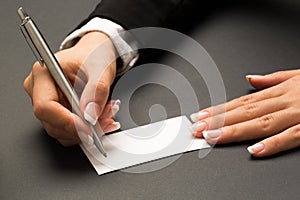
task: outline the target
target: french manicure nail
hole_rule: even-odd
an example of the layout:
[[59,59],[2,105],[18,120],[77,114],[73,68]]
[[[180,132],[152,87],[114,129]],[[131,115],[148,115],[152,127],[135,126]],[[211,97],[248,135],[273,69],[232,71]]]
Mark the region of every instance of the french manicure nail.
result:
[[115,115],[119,110],[120,108],[118,104],[114,104],[111,109],[112,110],[111,113],[112,111],[112,116],[116,116]]
[[247,75],[245,76],[248,82],[250,82],[252,78],[255,78],[262,77],[262,75]]
[[93,102],[89,102],[91,103],[88,103],[84,112],[84,117],[87,121],[93,125],[95,125],[100,115],[100,106]]
[[211,130],[203,131],[203,137],[206,139],[218,139],[218,138],[221,134],[222,131],[219,129],[215,129],[217,130]]
[[191,114],[190,117],[193,122],[197,122],[197,121],[205,118],[209,116],[209,113],[205,111],[204,112],[200,112]]
[[114,122],[108,126],[105,130],[106,133],[111,132],[117,130],[121,128],[121,126],[119,122]]
[[120,108],[121,102],[119,99],[115,101],[114,102],[112,105],[111,110],[111,117],[114,117],[119,110]]
[[121,128],[121,124],[118,122],[114,122],[111,124],[115,125],[116,129],[116,130]]
[[197,122],[193,124],[192,127],[193,132],[199,132],[204,131],[206,127],[206,123],[204,122]]
[[115,105],[119,105],[120,107],[121,103],[120,99],[118,99],[114,102],[113,107]]
[[90,146],[94,144],[94,142],[93,138],[89,135],[88,135],[81,131],[78,131],[78,135],[81,141],[86,144]]
[[253,154],[261,152],[264,148],[264,144],[262,143],[258,143],[254,145],[248,147],[247,149],[250,154]]

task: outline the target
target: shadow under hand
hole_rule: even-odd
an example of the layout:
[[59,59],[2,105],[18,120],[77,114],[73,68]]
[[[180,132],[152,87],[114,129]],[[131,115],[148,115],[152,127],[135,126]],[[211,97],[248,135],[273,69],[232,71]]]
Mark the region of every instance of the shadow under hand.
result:
[[39,141],[41,145],[40,147],[42,148],[43,152],[47,158],[48,163],[50,167],[54,168],[59,171],[65,173],[73,174],[74,173],[78,174],[79,173],[81,174],[85,172],[94,172],[90,163],[85,155],[79,146],[80,145],[76,145],[71,147],[65,147],[60,144],[57,140],[49,136],[44,129],[40,129],[40,134],[36,134],[39,136]]
[[[278,153],[277,154],[265,157],[257,157],[251,156],[249,153],[249,160],[254,160],[252,161],[259,160],[268,160],[277,159],[283,157],[287,157],[296,155],[300,152],[300,148],[296,148],[294,149],[293,149]],[[252,140],[240,142],[233,143],[227,144],[222,144],[216,145],[212,148],[218,149],[235,148],[235,147],[239,148],[243,147],[247,147],[259,142],[262,139],[255,139],[257,140]]]

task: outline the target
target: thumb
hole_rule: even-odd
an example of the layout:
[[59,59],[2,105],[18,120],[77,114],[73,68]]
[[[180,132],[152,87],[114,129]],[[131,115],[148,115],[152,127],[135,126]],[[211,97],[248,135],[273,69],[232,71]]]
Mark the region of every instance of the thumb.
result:
[[266,75],[247,75],[246,78],[249,83],[254,87],[257,89],[264,89],[282,83],[282,82],[287,80],[292,77],[298,75],[300,75],[300,70],[289,70],[285,71],[281,71]]

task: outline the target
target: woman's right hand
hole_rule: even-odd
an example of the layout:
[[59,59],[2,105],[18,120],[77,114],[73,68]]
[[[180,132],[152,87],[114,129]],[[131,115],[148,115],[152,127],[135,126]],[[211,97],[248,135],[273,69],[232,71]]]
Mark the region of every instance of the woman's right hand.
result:
[[[120,125],[114,121],[113,117],[118,110],[120,105],[120,100],[107,102],[109,94],[110,86],[114,80],[116,72],[115,53],[114,47],[108,36],[100,32],[91,32],[84,35],[74,47],[57,52],[55,55],[64,72],[68,77],[71,83],[75,83],[76,89],[81,92],[80,103],[80,109],[86,120],[93,124],[98,121],[104,133],[120,129]],[[39,63],[35,63],[30,73],[24,82],[24,88],[31,99],[35,116],[40,120],[43,126],[49,135],[57,139],[62,145],[67,146],[74,145],[82,141],[88,144],[92,144],[92,134],[89,129],[87,124],[80,118],[71,112],[72,108],[56,84],[53,80],[46,67],[41,67]]]

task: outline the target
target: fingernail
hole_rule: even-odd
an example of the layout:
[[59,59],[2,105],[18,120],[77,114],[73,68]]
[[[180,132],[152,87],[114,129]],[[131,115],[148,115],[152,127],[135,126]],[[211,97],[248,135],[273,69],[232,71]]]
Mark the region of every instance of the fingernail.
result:
[[191,114],[190,117],[193,122],[197,122],[197,121],[205,118],[209,116],[209,113],[205,111],[204,112],[200,112]]
[[248,82],[250,82],[252,78],[258,78],[263,76],[261,75],[247,75],[245,76]]
[[203,137],[206,139],[214,139],[214,140],[219,138],[219,135],[220,137],[222,131],[219,129],[215,129],[217,130],[211,130],[203,131]]
[[105,130],[104,132],[109,133],[107,132],[111,132],[117,130],[121,128],[121,126],[119,122],[114,122],[108,126]]
[[264,144],[262,143],[258,143],[254,145],[248,147],[247,149],[250,154],[253,154],[261,152],[264,148]]
[[122,100],[118,99],[114,102],[114,105],[119,105],[120,106],[121,105],[121,101]]
[[112,124],[114,125],[116,130],[121,128],[121,124],[118,122],[113,122]]
[[112,109],[112,116],[115,116],[117,112],[118,112],[120,108],[121,102],[120,100],[116,100],[112,106],[111,111]]
[[91,103],[88,103],[84,112],[84,117],[87,121],[93,125],[95,125],[100,115],[100,106],[93,102],[89,102]]
[[94,142],[93,138],[89,135],[81,131],[78,131],[78,135],[81,141],[86,144],[90,146],[94,144]]
[[204,131],[206,127],[206,123],[204,122],[197,122],[193,124],[192,127],[193,132],[199,132]]

